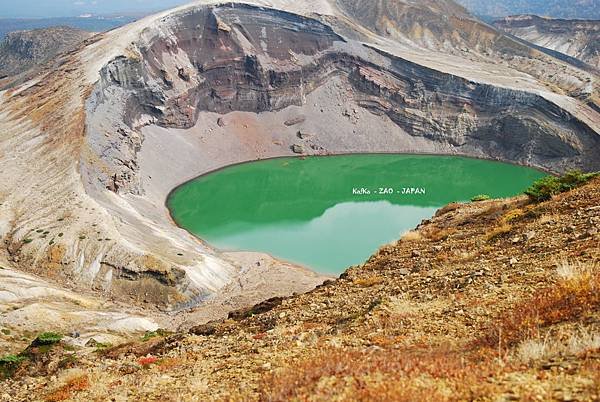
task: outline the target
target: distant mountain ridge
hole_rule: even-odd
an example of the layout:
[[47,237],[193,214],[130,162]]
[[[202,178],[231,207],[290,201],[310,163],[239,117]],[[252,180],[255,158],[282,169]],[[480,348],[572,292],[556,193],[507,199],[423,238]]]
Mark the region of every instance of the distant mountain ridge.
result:
[[17,31],[9,33],[0,43],[0,79],[9,76],[15,76],[23,73],[37,65],[42,64],[58,54],[72,49],[92,34],[83,30],[66,27],[55,27],[28,31]]
[[9,32],[38,29],[60,26],[66,26],[79,29],[90,32],[104,32],[129,23],[140,17],[142,15],[125,15],[121,16],[92,16],[88,18],[75,17],[53,18],[0,18],[0,40],[4,38]]
[[530,15],[522,15],[503,18],[494,22],[496,27],[522,39],[543,47],[574,57],[596,68],[600,68],[600,21],[586,20],[573,20],[544,18]]
[[511,15],[524,14],[533,14],[541,16],[546,16],[554,18],[581,19],[600,19],[600,0],[576,0],[572,1],[556,0],[505,0],[501,2],[494,0],[458,0],[456,1],[478,16],[485,16],[497,18]]

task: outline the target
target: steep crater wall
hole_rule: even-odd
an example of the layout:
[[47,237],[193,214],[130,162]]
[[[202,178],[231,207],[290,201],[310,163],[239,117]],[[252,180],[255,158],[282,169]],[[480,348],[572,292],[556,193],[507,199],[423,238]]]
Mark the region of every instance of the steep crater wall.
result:
[[[188,136],[203,130],[198,125],[202,116],[222,116],[242,111],[260,115],[293,109],[299,120],[316,121],[317,143],[300,151],[312,154],[352,152],[421,152],[464,155],[501,160],[557,171],[578,167],[587,170],[600,170],[600,136],[573,115],[538,94],[482,84],[430,69],[386,53],[355,39],[350,40],[336,33],[335,25],[281,11],[238,4],[197,7],[165,17],[160,25],[146,28],[135,46],[137,51],[113,59],[100,71],[100,79],[87,101],[85,142],[88,150],[82,157],[81,172],[87,192],[115,214],[121,214],[145,227],[158,215],[164,222],[160,229],[144,231],[144,244],[154,244],[154,239],[168,237],[175,244],[181,244],[182,234],[172,229],[164,205],[167,191],[147,193],[153,182],[161,178],[142,169],[140,155],[145,145],[142,127],[153,126],[174,129],[190,129]],[[175,268],[155,271],[150,267],[121,272],[130,276],[128,284],[134,287],[138,270],[163,287],[182,289],[194,299],[208,297],[236,274],[230,265],[224,278],[213,279],[213,274],[206,274],[190,288],[190,270],[178,270],[179,264],[167,247],[160,264]],[[394,139],[389,141],[367,124],[351,130],[336,130],[340,122],[356,119],[357,107]],[[241,146],[247,148],[242,156],[231,155],[227,160],[232,163],[259,158],[253,147],[253,137],[249,134]],[[219,253],[199,243],[194,253],[215,255],[215,264],[222,263]],[[105,193],[107,189],[125,198],[129,204],[125,208]],[[159,152],[156,157],[185,164],[187,159]],[[276,153],[259,155],[263,157],[292,154],[292,142]],[[168,129],[158,141],[167,149],[173,139]],[[307,104],[307,100],[318,91],[320,104]],[[295,121],[281,121],[281,130],[295,126]],[[270,136],[266,125],[257,135]],[[203,281],[211,284],[206,288],[196,288]],[[406,144],[421,144],[410,149]],[[325,107],[336,102],[337,108]],[[185,247],[192,249],[187,238]]]
[[305,96],[333,76],[340,75],[347,77],[352,86],[354,100],[375,114],[386,115],[402,130],[412,136],[423,137],[440,144],[440,153],[451,149],[457,153],[502,160],[558,171],[574,167],[590,170],[600,168],[600,138],[594,131],[554,104],[535,94],[479,84],[426,68],[343,39],[330,28],[314,20],[278,11],[238,5],[226,5],[214,8],[200,8],[181,16],[168,34],[145,34],[151,37],[141,48],[142,58],[117,58],[102,70],[102,79],[89,106],[91,112],[106,111],[100,116],[113,118],[113,127],[118,135],[95,135],[93,117],[90,126],[90,141],[108,168],[98,174],[104,186],[115,191],[144,192],[137,176],[137,153],[143,144],[137,128],[150,123],[167,127],[188,128],[194,125],[200,112],[209,111],[223,114],[233,111],[263,112],[283,109],[291,105],[302,106]]

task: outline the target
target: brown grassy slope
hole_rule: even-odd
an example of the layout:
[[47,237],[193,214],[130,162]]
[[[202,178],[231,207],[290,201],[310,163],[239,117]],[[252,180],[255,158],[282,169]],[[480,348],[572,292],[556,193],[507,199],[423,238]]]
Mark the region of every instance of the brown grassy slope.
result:
[[[191,334],[180,334],[115,348],[101,354],[80,351],[74,369],[40,377],[20,376],[3,384],[15,400],[28,399],[33,393],[41,400],[63,395],[76,400],[260,400],[460,400],[505,398],[523,400],[598,400],[600,396],[600,178],[590,184],[538,205],[528,205],[526,198],[448,206],[400,242],[384,247],[364,265],[351,268],[341,279],[303,295],[264,304],[260,315],[236,314],[237,318],[193,329]],[[86,386],[72,387],[84,381]]]

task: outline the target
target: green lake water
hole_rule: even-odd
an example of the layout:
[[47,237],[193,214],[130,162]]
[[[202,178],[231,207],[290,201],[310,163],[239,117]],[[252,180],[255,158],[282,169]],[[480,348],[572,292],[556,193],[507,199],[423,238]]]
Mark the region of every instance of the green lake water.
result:
[[519,194],[543,174],[537,170],[503,163],[458,157],[411,155],[361,155],[273,159],[232,166],[198,178],[179,187],[170,195],[167,204],[176,223],[221,250],[259,251],[306,266],[323,273],[338,274],[350,266],[362,263],[382,245],[400,238],[403,234],[434,214],[437,209],[453,201],[466,201],[479,194],[487,194],[495,198]]

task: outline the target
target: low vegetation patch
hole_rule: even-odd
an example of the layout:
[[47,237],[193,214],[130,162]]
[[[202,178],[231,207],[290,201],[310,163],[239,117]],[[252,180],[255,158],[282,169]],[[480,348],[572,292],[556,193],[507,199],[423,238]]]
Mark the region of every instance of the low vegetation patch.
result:
[[494,228],[488,233],[487,232],[486,238],[488,241],[492,241],[505,236],[509,234],[512,230],[513,229],[512,225],[511,225],[507,223],[502,223],[501,225],[497,226]]
[[418,241],[422,240],[422,237],[420,233],[416,231],[408,231],[402,236],[401,240],[404,241],[409,242],[414,241]]
[[0,360],[0,364],[10,364],[19,363],[26,359],[25,357],[16,355],[6,355],[8,356],[1,357]]
[[505,214],[502,218],[502,221],[509,224],[517,221],[522,218],[525,214],[525,212],[521,209],[517,208],[512,210],[511,210]]
[[578,320],[589,313],[600,309],[600,273],[597,267],[577,264],[575,268],[566,268],[562,262],[557,269],[558,281],[552,286],[539,290],[530,298],[522,302],[502,316],[478,342],[490,347],[507,348],[529,339],[540,339],[542,329],[551,325]]
[[555,195],[572,190],[573,189],[587,183],[594,178],[600,176],[600,172],[592,173],[583,173],[577,170],[568,172],[561,177],[552,176],[548,176],[538,180],[528,189],[524,192],[535,202],[541,202],[549,200]]
[[518,360],[524,363],[533,363],[561,356],[579,356],[587,353],[600,350],[600,334],[597,330],[577,329],[576,331],[564,332],[554,335],[548,333],[544,338],[527,339],[520,343],[516,349],[516,356]]
[[0,358],[0,380],[6,379],[12,377],[13,373],[18,369],[22,362],[26,360],[25,356],[11,354]]
[[182,360],[178,358],[166,358],[159,360],[157,363],[158,366],[160,371],[168,371],[173,369],[183,364]]
[[490,200],[491,198],[489,195],[485,194],[479,194],[481,195],[477,195],[471,198],[471,202],[480,202]]
[[44,332],[36,337],[32,344],[33,346],[52,345],[57,343],[61,341],[63,337],[62,335],[54,332]]
[[155,331],[147,331],[142,338],[143,342],[147,341],[153,338],[160,337],[165,337],[171,334],[171,332],[169,332],[163,329],[159,329]]
[[21,365],[27,361],[34,361],[40,354],[44,354],[51,350],[54,345],[61,341],[62,335],[52,332],[44,332],[46,333],[39,334],[33,341],[30,346],[17,355],[8,355],[0,358],[0,379],[4,379],[12,377],[14,373],[18,370]]
[[138,364],[143,367],[146,368],[158,362],[158,358],[157,358],[153,356],[146,356],[148,357],[143,357],[139,359],[138,360]]
[[383,278],[375,275],[376,276],[370,276],[354,280],[354,284],[363,287],[371,287],[382,283],[383,282]]
[[70,379],[64,386],[63,386],[46,396],[46,402],[58,402],[67,400],[73,397],[74,393],[86,390],[90,387],[90,383],[88,377],[85,375]]
[[110,343],[97,342],[93,345],[96,349],[94,350],[97,352],[101,352],[112,347],[113,345]]
[[[263,400],[331,400],[338,399],[385,401],[392,400],[407,401],[418,400],[437,401],[448,400],[448,391],[457,400],[471,400],[479,396],[490,394],[494,385],[485,380],[490,377],[509,367],[499,365],[493,359],[483,359],[479,356],[467,356],[446,348],[420,350],[417,346],[408,350],[403,349],[367,351],[344,349],[326,348],[312,357],[292,363],[287,367],[264,377],[261,387]],[[344,389],[344,395],[339,395],[340,389]]]
[[444,228],[433,227],[425,232],[425,236],[430,240],[434,242],[438,242],[446,239],[457,231],[457,229],[452,227]]

